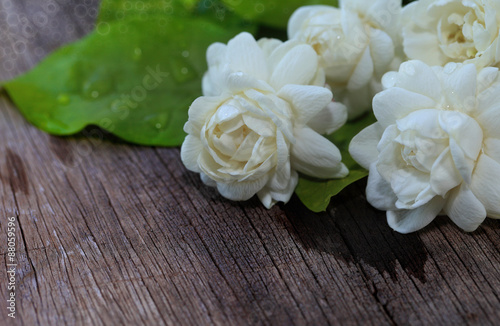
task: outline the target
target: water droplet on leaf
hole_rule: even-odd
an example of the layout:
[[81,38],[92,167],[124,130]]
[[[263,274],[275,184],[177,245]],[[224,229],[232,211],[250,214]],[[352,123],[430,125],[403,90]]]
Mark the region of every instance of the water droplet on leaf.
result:
[[102,69],[98,69],[83,83],[82,90],[83,95],[87,98],[91,99],[95,99],[99,97],[107,94],[113,89],[114,85],[112,78],[112,74],[104,68]]
[[70,103],[70,96],[69,98],[68,94],[60,94],[57,99],[58,103],[62,105],[66,105]]
[[142,49],[140,48],[135,48],[134,51],[133,58],[134,60],[138,60],[142,55]]

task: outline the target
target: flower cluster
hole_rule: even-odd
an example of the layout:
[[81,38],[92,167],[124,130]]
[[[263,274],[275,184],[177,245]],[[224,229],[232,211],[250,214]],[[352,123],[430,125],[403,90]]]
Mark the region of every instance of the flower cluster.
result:
[[182,160],[189,170],[200,173],[204,183],[216,187],[223,196],[233,200],[246,200],[256,194],[267,208],[280,201],[287,202],[296,187],[299,173],[320,179],[342,178],[349,174],[337,147],[321,135],[336,132],[348,119],[354,119],[372,109],[377,121],[352,139],[349,150],[353,158],[370,172],[365,196],[375,208],[387,211],[387,221],[394,230],[405,234],[426,227],[437,215],[447,214],[464,231],[474,231],[486,217],[500,218],[500,186],[495,180],[500,177],[500,96],[500,2],[495,0],[418,0],[402,8],[401,0],[339,0],[339,8],[321,5],[301,7],[291,17],[288,24],[288,42],[271,39],[256,40],[248,33],[240,34],[226,44],[214,43],[207,51],[208,70],[203,79],[203,95],[191,105],[185,130],[188,134],[181,150]]

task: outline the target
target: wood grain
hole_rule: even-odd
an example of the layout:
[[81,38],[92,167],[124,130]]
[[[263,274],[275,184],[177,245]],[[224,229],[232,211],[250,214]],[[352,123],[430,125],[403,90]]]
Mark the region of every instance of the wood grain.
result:
[[[185,170],[180,160],[178,149],[150,148],[125,144],[91,127],[79,136],[61,138],[49,136],[27,123],[4,93],[0,97],[0,204],[0,253],[5,266],[0,269],[0,317],[4,325],[303,325],[495,325],[500,317],[500,221],[488,220],[476,232],[468,234],[461,231],[446,218],[439,218],[423,231],[408,235],[396,234],[386,225],[384,214],[369,207],[364,196],[365,181],[354,184],[334,199],[325,214],[314,214],[306,210],[295,197],[290,203],[265,210],[256,199],[241,203],[227,201],[201,183],[198,176]],[[12,78],[33,66],[50,51],[67,42],[77,39],[92,29],[98,6],[97,1],[27,0],[0,0],[0,81]],[[17,217],[17,312],[15,321],[7,317],[7,216]]]

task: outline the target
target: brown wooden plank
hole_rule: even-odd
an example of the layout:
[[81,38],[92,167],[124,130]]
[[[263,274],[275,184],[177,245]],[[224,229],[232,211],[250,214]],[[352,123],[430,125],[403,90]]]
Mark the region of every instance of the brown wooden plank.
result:
[[[178,149],[150,148],[125,144],[90,129],[97,139],[82,135],[60,138],[47,135],[27,123],[3,93],[0,97],[0,171],[0,253],[5,264],[0,270],[0,318],[10,325],[140,325],[243,325],[247,324],[288,325],[314,324],[365,325],[397,324],[406,325],[494,325],[500,316],[500,223],[490,219],[473,234],[463,233],[446,218],[440,218],[424,231],[409,235],[396,234],[386,225],[384,213],[376,211],[365,202],[363,181],[351,186],[334,199],[327,212],[320,214],[309,213],[295,198],[288,204],[265,210],[256,199],[241,203],[227,201],[202,184],[197,175],[186,171],[180,161]],[[97,12],[97,1],[27,0],[0,0],[0,80],[9,79],[33,66],[51,50],[90,31]],[[17,318],[13,321],[7,317],[7,249],[6,220],[8,216],[17,216]]]

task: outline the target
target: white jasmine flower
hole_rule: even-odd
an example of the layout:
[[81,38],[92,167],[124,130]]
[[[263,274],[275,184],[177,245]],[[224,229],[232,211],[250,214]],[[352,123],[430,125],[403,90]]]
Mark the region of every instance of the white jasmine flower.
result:
[[496,66],[500,61],[500,44],[499,40],[500,14],[500,2],[496,0],[420,0],[407,5],[403,10],[403,27],[404,51],[409,58],[421,60],[430,65],[438,65],[443,66],[449,62],[474,63],[479,69],[488,66]]
[[311,127],[319,128],[321,132],[338,129],[346,120],[345,106],[342,114],[337,114],[338,121],[331,120],[334,116],[323,110],[332,100],[332,92],[324,87],[308,85],[318,74],[316,53],[309,45],[268,41],[257,43],[249,33],[241,33],[225,45],[217,43],[209,48],[207,56],[211,69],[205,77],[204,91],[208,96],[199,97],[189,109],[189,119],[184,128],[188,134],[181,148],[181,159],[189,170],[200,173],[204,183],[216,187],[223,196],[232,200],[247,200],[256,194],[268,209],[278,201],[288,202],[298,182],[298,172],[319,178],[334,178],[347,176],[348,170],[341,162],[341,154],[335,146]]
[[[204,74],[202,85],[203,95],[208,96],[217,96],[222,94],[226,90],[226,79],[228,74],[240,71],[240,60],[234,57],[234,51],[228,51],[229,47],[221,43],[214,43],[207,51],[208,71]],[[329,134],[335,131],[343,125],[347,119],[347,109],[342,103],[331,101],[328,105],[321,109],[315,117],[308,122],[309,127],[321,134]],[[259,52],[262,60],[269,62],[265,64],[275,66],[284,59],[285,56],[290,56],[290,51],[296,48],[303,43],[295,40],[290,40],[285,42],[275,39],[264,38],[257,41],[260,50]],[[313,62],[306,63],[302,73],[306,72],[307,78],[301,80],[301,85],[325,86],[325,75],[324,70],[318,64],[318,58],[314,58]],[[263,76],[257,71],[246,71],[246,73],[253,76],[258,79],[262,77],[268,78],[267,76]],[[294,67],[302,64],[297,60],[293,62]],[[272,71],[276,67],[269,67]],[[248,35],[244,33],[240,35]],[[327,84],[327,88],[331,89]]]
[[387,219],[390,226],[398,232],[407,233],[421,229],[431,222],[438,214],[446,214],[460,227],[466,231],[474,231],[486,217],[500,218],[500,134],[500,74],[497,68],[485,68],[478,73],[475,65],[450,63],[443,67],[430,67],[420,61],[409,61],[401,65],[399,72],[390,72],[383,77],[383,84],[387,89],[375,96],[373,103],[374,112],[378,122],[365,129],[351,141],[350,152],[357,162],[370,171],[366,192],[368,201],[376,208],[387,211]]
[[392,63],[397,65],[401,61],[395,56],[396,50],[400,45],[399,26],[399,18],[401,10],[401,0],[350,0],[340,2],[340,8],[321,5],[300,7],[291,17],[288,24],[288,32],[289,38],[310,44],[320,56],[320,66],[325,69],[327,82],[332,88],[335,99],[343,103],[347,106],[350,118],[355,118],[371,108],[373,95],[382,90],[380,80],[384,73],[391,70]]

